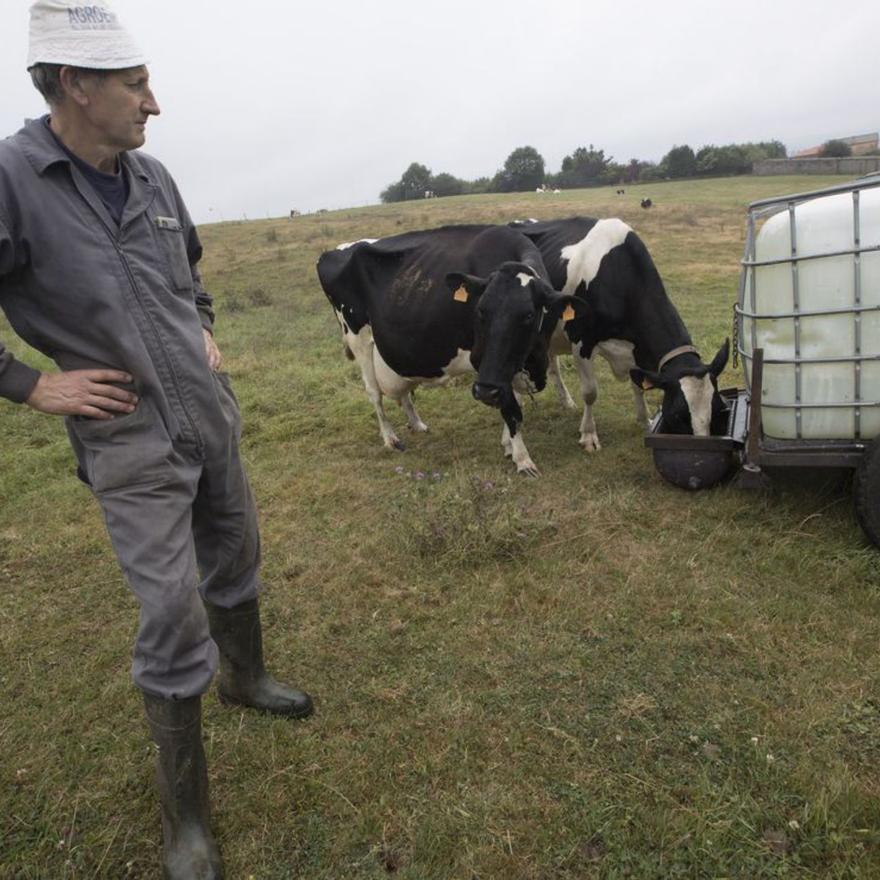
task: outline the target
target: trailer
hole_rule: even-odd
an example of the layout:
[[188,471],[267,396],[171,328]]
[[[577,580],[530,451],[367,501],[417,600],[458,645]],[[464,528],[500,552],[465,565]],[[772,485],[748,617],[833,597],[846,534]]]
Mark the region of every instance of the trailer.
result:
[[746,240],[734,317],[734,368],[742,361],[746,388],[720,391],[729,415],[724,434],[707,437],[665,434],[660,413],[651,422],[644,443],[651,448],[658,473],[674,485],[691,490],[707,488],[733,476],[739,488],[765,488],[778,468],[847,468],[854,471],[853,490],[856,518],[871,541],[880,546],[880,176],[876,175],[838,186],[754,202],[748,207]]

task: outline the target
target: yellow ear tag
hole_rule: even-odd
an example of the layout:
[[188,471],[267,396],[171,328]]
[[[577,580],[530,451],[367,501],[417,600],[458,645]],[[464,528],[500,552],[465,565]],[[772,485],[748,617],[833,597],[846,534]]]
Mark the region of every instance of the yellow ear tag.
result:
[[468,292],[463,285],[456,289],[453,296],[455,301],[462,302],[467,302],[469,298]]
[[573,320],[575,317],[575,311],[571,304],[566,306],[566,307],[562,315],[563,322],[567,322]]

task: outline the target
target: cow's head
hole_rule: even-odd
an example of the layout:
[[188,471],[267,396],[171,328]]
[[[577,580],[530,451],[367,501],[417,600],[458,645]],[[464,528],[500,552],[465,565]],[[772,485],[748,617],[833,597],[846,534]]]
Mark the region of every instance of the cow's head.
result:
[[485,278],[450,272],[446,277],[447,283],[455,298],[464,301],[475,301],[475,327],[471,361],[478,374],[472,390],[475,399],[492,406],[503,407],[513,399],[513,382],[518,373],[527,372],[531,386],[541,391],[546,383],[549,338],[556,324],[567,310],[570,318],[582,312],[585,305],[574,297],[558,293],[530,267],[523,263],[507,262]]
[[659,388],[663,390],[662,412],[663,432],[674,434],[693,434],[698,437],[723,432],[727,413],[726,407],[717,389],[717,378],[724,369],[729,358],[729,338],[719,350],[711,364],[693,364],[694,358],[674,358],[658,372],[645,371],[637,368],[630,371],[632,381],[644,389]]

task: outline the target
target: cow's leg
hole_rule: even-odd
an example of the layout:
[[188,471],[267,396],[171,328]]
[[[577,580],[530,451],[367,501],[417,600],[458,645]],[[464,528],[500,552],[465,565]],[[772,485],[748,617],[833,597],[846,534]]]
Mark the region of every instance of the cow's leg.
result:
[[582,398],[584,402],[584,409],[580,429],[580,437],[579,442],[587,453],[601,450],[592,410],[597,398],[598,385],[595,373],[595,366],[591,359],[583,358],[575,349],[574,358],[580,382]]
[[575,409],[575,403],[570,394],[561,376],[558,357],[554,356],[549,359],[548,373],[554,384],[561,406],[565,409]]
[[505,457],[512,457],[512,450],[510,430],[505,422],[503,425],[501,443]]
[[636,420],[641,426],[646,427],[649,420],[644,392],[642,388],[633,383],[632,387]]
[[[521,429],[523,418],[519,396],[514,394],[511,403],[505,405],[502,409],[502,416],[504,420],[506,434],[509,441],[510,455],[517,468],[517,472],[533,477],[539,476],[539,471],[531,458],[525,445]],[[501,442],[504,446],[504,434]]]
[[363,326],[359,333],[355,334],[347,330],[343,331],[344,341],[361,369],[362,377],[367,394],[374,407],[379,425],[380,434],[384,445],[388,448],[393,448],[403,451],[405,447],[396,434],[384,411],[383,396],[376,375],[374,360],[374,353],[375,347],[370,326]]
[[428,427],[422,420],[415,409],[413,400],[412,393],[408,392],[399,399],[400,405],[406,415],[409,428],[413,431],[418,432],[428,432]]
[[[630,371],[636,365],[633,355],[633,344],[625,340],[609,339],[598,344],[597,349],[608,362],[616,379],[623,381],[631,382]],[[648,415],[645,401],[644,392],[640,387],[633,385],[633,394],[636,419],[640,425],[646,426],[648,422]]]
[[524,442],[521,430],[518,429],[511,433],[511,456],[513,461],[517,468],[517,472],[533,477],[538,477],[540,473],[530,456]]
[[379,350],[375,347],[373,358],[374,367],[377,384],[382,394],[394,400],[405,412],[410,429],[422,432],[429,430],[427,426],[418,415],[413,404],[412,393],[418,383],[395,372],[384,360]]

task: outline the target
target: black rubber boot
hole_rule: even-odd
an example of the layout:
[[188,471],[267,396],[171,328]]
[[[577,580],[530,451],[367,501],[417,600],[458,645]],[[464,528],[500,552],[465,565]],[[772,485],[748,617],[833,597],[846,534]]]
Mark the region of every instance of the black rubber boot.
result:
[[246,706],[265,712],[295,718],[305,718],[313,712],[312,698],[305,692],[278,682],[267,674],[264,667],[261,626],[258,602],[256,599],[228,609],[206,604],[211,636],[219,648],[220,658],[220,670],[218,693],[221,703]]
[[157,784],[160,798],[163,832],[163,867],[165,880],[223,880],[222,861],[209,825],[208,783],[206,761],[201,738],[201,698],[197,697],[181,700],[168,700],[144,694],[145,711],[152,738],[158,747]]

